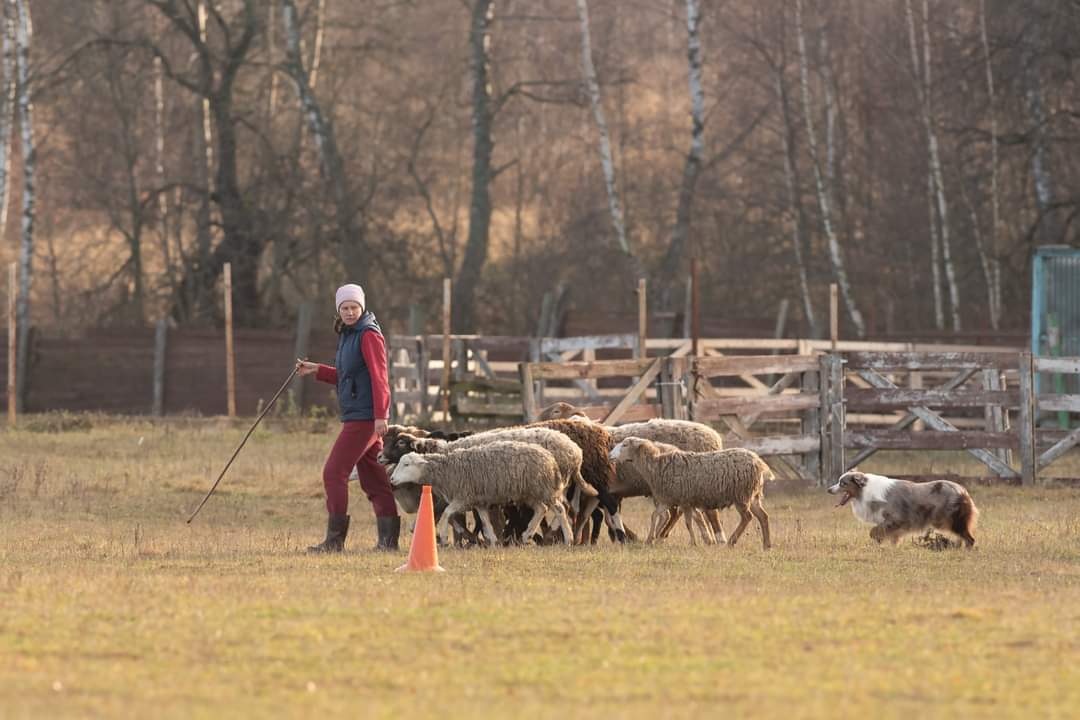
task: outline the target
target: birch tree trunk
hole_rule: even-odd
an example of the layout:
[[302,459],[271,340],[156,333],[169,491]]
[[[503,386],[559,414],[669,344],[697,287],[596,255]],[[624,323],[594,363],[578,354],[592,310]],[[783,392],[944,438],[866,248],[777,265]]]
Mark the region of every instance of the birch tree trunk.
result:
[[911,0],[905,0],[905,11],[909,32],[915,81],[927,142],[932,201],[936,203],[937,217],[940,223],[941,254],[949,293],[952,327],[955,332],[961,330],[959,290],[951,250],[949,217],[935,119],[932,107],[931,52],[928,0],[923,0],[923,66],[920,71],[913,13],[911,9]]
[[617,189],[608,128],[606,120],[592,56],[589,18],[587,0],[577,0],[577,8],[581,31],[581,43],[582,63],[586,86],[599,136],[599,147],[611,219],[617,243],[621,251],[629,257],[634,257],[626,236],[624,220]]
[[839,239],[833,226],[830,200],[825,186],[813,119],[813,113],[810,101],[807,57],[802,8],[803,4],[802,0],[796,0],[796,28],[799,59],[802,102],[809,147],[814,174],[817,198],[824,231],[828,242],[830,258],[845,307],[859,337],[866,337],[865,322],[855,302],[846,271]]
[[685,276],[681,272],[688,242],[694,196],[703,161],[704,143],[704,99],[702,77],[702,56],[699,33],[700,19],[700,8],[698,0],[686,0],[688,81],[691,104],[691,142],[685,161],[682,179],[679,191],[676,218],[671,240],[661,267],[661,282],[657,283],[660,293],[658,304],[662,309],[675,310],[674,304],[678,302],[675,290],[678,286],[678,279]]
[[469,41],[472,102],[473,160],[468,234],[461,266],[456,281],[453,285],[452,314],[454,332],[461,333],[475,330],[474,323],[475,295],[487,257],[492,209],[490,191],[493,174],[492,164],[494,151],[492,94],[490,74],[491,28],[494,20],[495,0],[472,0]]
[[18,328],[18,349],[17,366],[20,370],[16,392],[17,411],[25,411],[25,398],[28,373],[31,297],[34,242],[36,149],[34,144],[33,111],[29,81],[29,62],[32,38],[32,24],[28,0],[15,0],[16,20],[15,44],[18,87],[18,114],[21,131],[23,166],[23,181],[22,228],[19,257],[20,279],[16,312]]
[[990,258],[988,254],[979,219],[978,214],[963,181],[960,185],[961,198],[965,205],[971,222],[973,236],[981,267],[988,290],[988,310],[990,311],[992,327],[996,330],[998,325],[995,316],[996,310],[993,293],[993,276]]
[[[206,89],[199,101],[199,118],[200,126],[196,146],[202,152],[198,164],[203,193],[200,199],[196,217],[196,261],[199,266],[195,276],[197,280],[191,289],[190,305],[195,316],[205,321],[210,313],[213,302],[209,296],[211,281],[210,274],[211,252],[211,198],[214,173],[213,166],[213,139],[209,98],[212,76],[203,79]],[[203,0],[199,0],[197,8],[197,19],[199,40],[204,48],[206,45],[206,9]]]
[[1040,17],[1031,20],[1030,36],[1026,40],[1027,50],[1023,59],[1023,70],[1025,102],[1030,121],[1033,127],[1034,150],[1031,156],[1032,172],[1035,188],[1036,203],[1040,214],[1040,232],[1037,237],[1041,243],[1053,243],[1061,241],[1061,233],[1053,214],[1054,178],[1048,163],[1046,135],[1046,118],[1042,99],[1041,64],[1039,59],[1041,32],[1039,27]]
[[[158,198],[158,228],[165,278],[171,293],[175,293],[178,287],[177,273],[170,243],[168,194],[163,190],[167,181],[165,165],[165,100],[164,71],[161,58],[155,55],[152,74],[154,87],[154,162],[156,179],[159,187]],[[153,15],[153,25],[156,36],[159,32],[160,21],[158,15]]]
[[17,97],[15,20],[13,8],[8,0],[3,0],[2,17],[2,73],[3,91],[0,95],[0,239],[6,229],[9,210],[10,186],[10,174],[12,147],[12,135],[15,119]]
[[950,303],[953,331],[959,332],[961,328],[959,289],[951,249],[949,215],[936,126],[937,122],[932,110],[931,71],[931,39],[929,29],[929,0],[923,0],[924,97],[925,119],[929,140],[931,165],[933,169],[941,231],[942,256],[950,297]]
[[275,29],[276,25],[275,18],[276,3],[270,2],[267,9],[268,15],[266,34],[268,61],[270,68],[270,84],[268,96],[268,125],[272,126],[277,104],[277,92],[278,80],[275,63],[277,54]]
[[320,70],[324,36],[325,20],[326,0],[318,0],[316,8],[316,24],[310,76],[310,86],[313,92],[317,86],[319,71]]
[[935,322],[936,329],[945,330],[944,304],[941,289],[941,249],[938,228],[934,180],[933,174],[928,168],[926,177],[927,181],[927,195],[928,227],[929,231],[931,254],[931,261]]
[[367,282],[369,262],[364,259],[367,254],[362,226],[356,223],[356,211],[351,199],[345,167],[337,142],[332,121],[324,114],[309,82],[307,73],[303,65],[297,9],[293,0],[281,0],[282,17],[286,43],[286,68],[295,86],[302,110],[315,143],[324,179],[328,184],[335,208],[338,240],[347,271],[352,281],[363,285]]
[[988,243],[988,293],[992,327],[997,330],[1000,324],[1002,299],[1001,294],[1001,274],[1000,251],[998,245],[1000,222],[998,141],[998,130],[994,80],[987,27],[985,0],[980,0],[979,9],[981,43],[986,74],[990,128],[991,174],[991,207],[992,217]]
[[785,180],[789,209],[792,214],[792,239],[804,313],[811,337],[818,337],[818,327],[812,297],[810,293],[804,251],[805,215],[801,198],[801,181],[799,176],[797,154],[795,143],[795,124],[791,116],[790,102],[782,63],[776,69],[776,91],[781,108],[784,125],[782,136],[783,143]]

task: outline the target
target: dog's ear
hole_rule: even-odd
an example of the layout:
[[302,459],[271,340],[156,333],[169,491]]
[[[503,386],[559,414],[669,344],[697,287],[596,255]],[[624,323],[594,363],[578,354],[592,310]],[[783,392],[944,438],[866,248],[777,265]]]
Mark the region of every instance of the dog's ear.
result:
[[860,472],[851,472],[849,476],[853,483],[860,487],[865,487],[867,484],[867,478],[865,474]]

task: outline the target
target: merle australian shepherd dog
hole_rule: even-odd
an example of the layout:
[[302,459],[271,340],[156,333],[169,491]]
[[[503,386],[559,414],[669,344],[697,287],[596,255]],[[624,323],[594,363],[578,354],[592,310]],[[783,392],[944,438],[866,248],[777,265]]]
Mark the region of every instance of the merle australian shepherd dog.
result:
[[873,525],[869,536],[879,543],[887,539],[895,545],[903,535],[932,528],[958,536],[970,549],[976,542],[972,534],[978,515],[978,511],[968,491],[961,485],[948,481],[918,483],[857,471],[850,471],[843,474],[836,483],[828,488],[828,493],[844,495],[836,507],[851,503],[854,515],[861,521]]

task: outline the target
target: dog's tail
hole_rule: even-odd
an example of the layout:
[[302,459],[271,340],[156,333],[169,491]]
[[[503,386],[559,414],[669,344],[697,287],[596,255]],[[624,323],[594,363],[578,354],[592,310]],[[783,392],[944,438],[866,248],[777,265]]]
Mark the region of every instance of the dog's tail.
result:
[[973,533],[979,516],[979,512],[970,494],[965,491],[959,498],[958,506],[953,516],[952,531],[966,543],[969,548],[975,544]]

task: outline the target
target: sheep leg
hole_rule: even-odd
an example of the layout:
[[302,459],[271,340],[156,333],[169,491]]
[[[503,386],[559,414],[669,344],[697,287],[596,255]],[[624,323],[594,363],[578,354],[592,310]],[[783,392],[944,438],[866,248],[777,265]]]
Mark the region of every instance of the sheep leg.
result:
[[702,540],[703,544],[708,545],[715,544],[715,539],[710,528],[706,522],[704,512],[698,508],[693,508],[692,511],[693,520],[697,527]]
[[464,509],[463,505],[459,503],[455,500],[450,502],[442,514],[438,521],[437,528],[437,539],[441,544],[447,536],[447,532],[450,519],[454,514],[460,512]]
[[727,544],[727,539],[720,517],[720,513],[718,509],[713,508],[704,511],[705,518],[709,523],[715,538],[716,544]]
[[684,511],[684,517],[690,541],[691,546],[696,546],[697,544],[695,539],[693,526],[697,510],[694,508],[689,508]]
[[584,544],[584,536],[583,529],[585,524],[593,512],[599,504],[598,498],[592,497],[588,497],[582,502],[581,509],[575,521],[574,534],[576,544]]
[[480,521],[484,536],[488,542],[489,546],[493,548],[499,545],[498,537],[494,529],[490,514],[489,508],[485,507],[475,509]]
[[651,518],[650,529],[646,542],[651,543],[662,539],[659,535],[660,530],[667,520],[670,507],[654,500],[654,511]]
[[553,508],[558,526],[561,531],[564,544],[570,545],[572,541],[572,531],[567,511],[565,506],[561,499],[554,504]]
[[605,492],[600,498],[604,512],[604,517],[606,524],[615,531],[616,539],[621,543],[626,543],[626,534],[621,517],[620,510],[620,499]]
[[[466,547],[472,544],[478,544],[478,533],[468,530],[467,517],[464,513],[454,513],[450,518],[450,524],[454,533],[454,544],[459,547]],[[478,523],[476,528],[480,529]]]
[[522,543],[527,544],[534,536],[540,526],[541,522],[544,518],[548,508],[544,503],[538,502],[530,505],[533,511],[533,516],[522,537]]
[[729,540],[728,545],[733,548],[737,542],[753,517],[747,502],[746,504],[736,505],[738,511],[741,519],[739,524]]
[[591,530],[589,536],[589,543],[594,545],[596,544],[601,531],[605,523],[604,509],[598,507],[591,515],[590,519],[591,523]]
[[660,532],[660,539],[666,539],[673,530],[678,521],[682,510],[677,506],[672,506],[668,512],[668,516]]
[[762,505],[760,495],[754,499],[750,508],[751,512],[758,521],[762,534],[763,547],[767,550],[771,547],[769,524],[769,517]]
[[504,544],[507,522],[506,514],[502,505],[495,505],[488,508],[489,514],[497,539],[498,544]]

